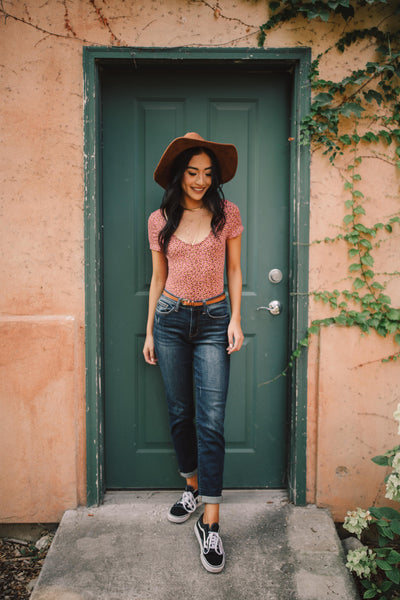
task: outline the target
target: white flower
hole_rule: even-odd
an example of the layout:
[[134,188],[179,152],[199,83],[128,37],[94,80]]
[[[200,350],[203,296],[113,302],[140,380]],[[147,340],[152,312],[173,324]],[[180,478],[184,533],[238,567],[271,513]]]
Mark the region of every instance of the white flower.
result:
[[398,432],[400,435],[400,403],[399,403],[396,410],[394,411],[393,416],[395,420],[399,421],[399,425]]
[[400,501],[400,478],[398,473],[394,471],[389,477],[386,483],[386,492],[385,497],[391,500]]
[[354,511],[348,511],[343,524],[344,528],[351,533],[355,533],[360,540],[360,538],[363,529],[367,528],[372,518],[369,511],[358,508]]
[[347,560],[346,567],[351,571],[355,572],[357,576],[361,578],[365,578],[369,579],[371,575],[376,573],[377,567],[375,560],[376,554],[371,550],[364,547],[359,549],[349,551],[347,555]]
[[400,452],[396,453],[392,460],[392,466],[395,472],[399,474],[400,474]]

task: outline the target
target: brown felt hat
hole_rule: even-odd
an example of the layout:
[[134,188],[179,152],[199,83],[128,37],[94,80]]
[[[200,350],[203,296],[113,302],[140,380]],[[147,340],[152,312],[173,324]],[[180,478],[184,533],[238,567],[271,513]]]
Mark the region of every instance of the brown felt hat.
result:
[[231,180],[234,176],[237,168],[238,158],[236,147],[232,144],[226,144],[207,141],[198,134],[194,132],[190,132],[181,137],[176,138],[168,145],[161,158],[154,173],[154,178],[157,183],[165,189],[168,185],[170,180],[170,169],[175,159],[181,152],[193,147],[203,147],[208,148],[213,151],[219,163],[221,172],[221,183],[225,183]]

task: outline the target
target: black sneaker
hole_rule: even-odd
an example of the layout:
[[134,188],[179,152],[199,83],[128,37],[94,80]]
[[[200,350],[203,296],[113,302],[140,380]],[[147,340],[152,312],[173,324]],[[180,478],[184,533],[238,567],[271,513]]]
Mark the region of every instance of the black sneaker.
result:
[[203,565],[206,570],[212,573],[218,573],[225,567],[225,555],[222,542],[219,533],[219,525],[214,522],[211,526],[203,523],[203,516],[201,516],[195,525],[195,533],[201,548],[200,558]]
[[194,490],[192,486],[187,485],[180,500],[175,503],[171,508],[167,516],[168,520],[175,523],[181,523],[186,521],[196,509],[200,505],[199,496],[199,490]]

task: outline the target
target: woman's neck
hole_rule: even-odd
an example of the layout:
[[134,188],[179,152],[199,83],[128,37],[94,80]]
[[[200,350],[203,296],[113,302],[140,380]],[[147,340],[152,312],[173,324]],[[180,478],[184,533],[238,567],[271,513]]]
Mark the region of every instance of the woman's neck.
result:
[[203,205],[196,207],[192,208],[185,206],[182,204],[183,209],[187,211],[199,211],[204,208],[205,208],[204,205]]

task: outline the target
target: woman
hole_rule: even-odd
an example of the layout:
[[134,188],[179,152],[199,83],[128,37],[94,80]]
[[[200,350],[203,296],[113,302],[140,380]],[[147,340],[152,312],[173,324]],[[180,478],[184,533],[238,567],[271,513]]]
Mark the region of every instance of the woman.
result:
[[[168,520],[177,523],[186,522],[202,500],[205,505],[204,512],[195,525],[195,532],[200,545],[202,565],[210,572],[221,572],[225,563],[225,556],[219,532],[219,504],[222,499],[222,485],[224,454],[224,421],[229,372],[229,356],[241,348],[243,340],[240,318],[242,280],[240,262],[242,224],[238,207],[224,199],[220,186],[234,177],[237,166],[237,151],[233,145],[206,141],[196,133],[188,133],[169,144],[154,173],[154,178],[165,190],[161,208],[150,215],[148,224],[153,270],[149,294],[149,306],[146,338],[143,351],[146,362],[153,365],[159,362],[165,386],[168,405],[170,428],[181,475],[186,479],[186,487],[180,500],[173,505],[168,514]],[[224,291],[224,269],[226,264],[231,313],[230,317]],[[197,390],[193,399],[193,386]]]

